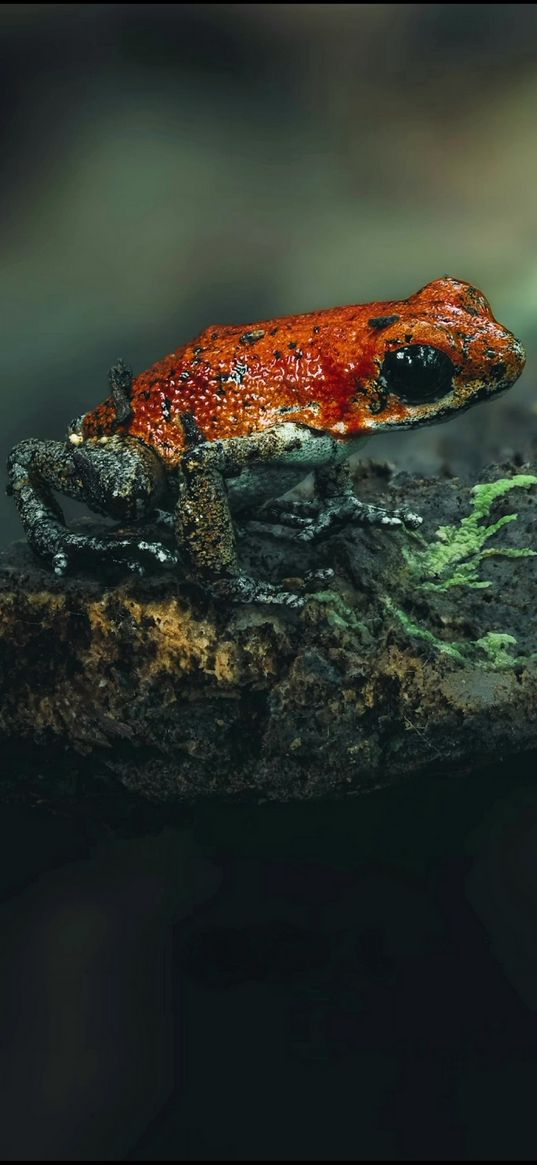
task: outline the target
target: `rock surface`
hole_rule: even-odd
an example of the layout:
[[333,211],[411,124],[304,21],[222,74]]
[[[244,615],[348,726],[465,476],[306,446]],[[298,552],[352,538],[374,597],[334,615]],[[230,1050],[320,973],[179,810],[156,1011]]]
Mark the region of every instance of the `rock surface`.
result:
[[196,587],[176,577],[107,581],[80,576],[60,581],[38,565],[23,541],[10,546],[0,559],[0,740],[4,759],[0,797],[60,806],[121,793],[165,806],[206,795],[286,800],[359,793],[428,771],[464,772],[480,764],[537,747],[537,642],[537,560],[534,556],[537,496],[537,465],[498,464],[480,472],[480,484],[448,477],[426,480],[401,474],[392,477],[386,465],[362,463],[356,489],[362,498],[419,511],[425,519],[419,532],[348,527],[312,547],[245,533],[240,550],[247,569],[270,579],[297,579],[314,566],[333,566],[336,578],[330,589],[311,597],[303,611],[215,603]]

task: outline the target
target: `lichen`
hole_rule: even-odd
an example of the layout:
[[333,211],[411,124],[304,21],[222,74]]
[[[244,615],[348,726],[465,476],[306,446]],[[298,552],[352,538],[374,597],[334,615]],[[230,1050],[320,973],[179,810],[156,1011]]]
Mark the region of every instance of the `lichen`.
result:
[[512,478],[477,484],[472,490],[473,503],[471,513],[456,525],[441,526],[435,531],[436,542],[425,543],[422,549],[403,549],[405,559],[420,588],[424,590],[444,591],[456,586],[465,586],[475,589],[485,589],[492,585],[490,581],[481,579],[479,573],[482,562],[487,558],[494,556],[524,558],[537,555],[537,551],[529,548],[495,547],[486,547],[486,543],[503,527],[517,520],[518,515],[514,513],[503,516],[491,524],[482,524],[483,519],[487,518],[496,499],[514,488],[528,488],[537,483],[537,476],[520,474]]

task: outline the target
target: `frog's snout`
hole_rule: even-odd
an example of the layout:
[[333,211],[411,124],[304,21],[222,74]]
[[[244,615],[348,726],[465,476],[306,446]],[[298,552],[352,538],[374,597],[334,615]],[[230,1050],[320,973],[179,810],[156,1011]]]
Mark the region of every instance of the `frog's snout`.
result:
[[520,376],[524,368],[526,361],[526,352],[521,342],[513,335],[511,343],[511,349],[516,372],[516,377]]
[[505,343],[502,349],[490,363],[489,372],[492,384],[497,391],[507,388],[514,384],[523,371],[526,361],[526,352],[521,342],[511,333],[506,330],[505,335]]

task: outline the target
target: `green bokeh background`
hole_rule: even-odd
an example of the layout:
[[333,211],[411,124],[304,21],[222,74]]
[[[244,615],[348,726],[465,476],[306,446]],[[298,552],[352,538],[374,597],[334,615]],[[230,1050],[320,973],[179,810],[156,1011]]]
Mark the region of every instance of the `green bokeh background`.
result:
[[[167,4],[5,4],[0,7],[0,55],[5,113],[1,187],[3,372],[0,391],[1,460],[15,441],[27,436],[62,437],[68,421],[104,396],[107,369],[119,354],[140,371],[212,322],[242,322],[342,303],[404,296],[446,272],[475,283],[490,297],[497,316],[517,333],[529,348],[529,372],[507,396],[438,429],[379,439],[367,452],[434,472],[447,460],[457,471],[530,444],[537,421],[532,370],[537,344],[537,69],[537,6],[520,4]],[[1,496],[2,541],[17,535],[20,528],[11,502]]]

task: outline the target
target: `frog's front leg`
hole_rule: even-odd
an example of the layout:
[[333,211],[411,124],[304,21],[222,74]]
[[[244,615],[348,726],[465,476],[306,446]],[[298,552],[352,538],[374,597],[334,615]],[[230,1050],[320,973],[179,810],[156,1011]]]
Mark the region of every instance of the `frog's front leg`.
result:
[[176,514],[176,535],[178,543],[185,549],[191,564],[193,578],[215,597],[241,602],[263,602],[296,607],[302,606],[304,600],[300,595],[285,591],[269,583],[255,580],[241,571],[237,558],[234,526],[231,514],[222,470],[225,466],[215,464],[212,446],[207,443],[185,458],[179,476],[179,495]]
[[[254,465],[273,464],[294,465],[306,475],[311,466],[312,455],[319,465],[328,454],[333,439],[324,435],[312,435],[309,431],[294,424],[284,424],[251,436],[206,442],[195,447],[184,456],[181,468],[176,524],[177,539],[186,549],[193,568],[194,577],[216,596],[244,602],[264,602],[301,608],[305,600],[303,595],[284,591],[276,585],[252,579],[241,571],[238,563],[235,542],[235,531],[225,484],[225,478],[237,478],[242,470]],[[328,572],[323,572],[324,583]]]
[[76,534],[67,529],[62,511],[54,496],[53,490],[86,503],[93,510],[114,517],[130,520],[141,518],[161,491],[162,473],[154,455],[136,442],[117,438],[103,444],[89,441],[79,446],[53,441],[26,440],[14,447],[8,461],[8,492],[13,495],[26,536],[34,553],[61,575],[78,566],[89,567],[94,563],[127,569],[135,573],[143,573],[146,567],[171,567],[177,562],[177,556],[159,543],[113,535],[97,536]]

